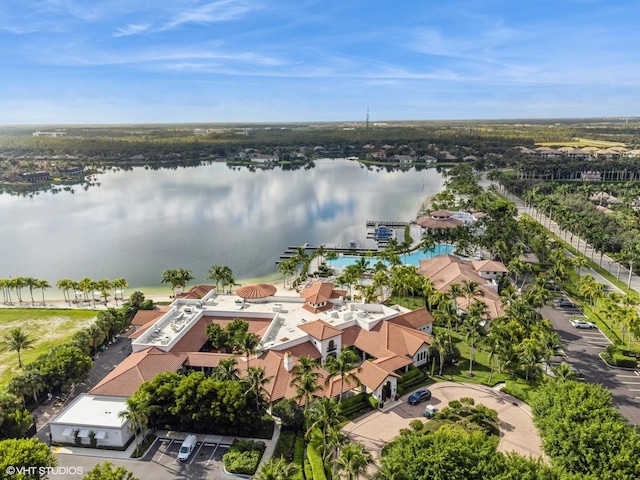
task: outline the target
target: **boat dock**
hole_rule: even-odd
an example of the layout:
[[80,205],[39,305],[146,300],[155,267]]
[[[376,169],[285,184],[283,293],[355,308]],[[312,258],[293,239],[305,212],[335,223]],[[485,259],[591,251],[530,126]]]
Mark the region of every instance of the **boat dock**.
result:
[[411,224],[409,223],[411,222],[393,221],[368,220],[367,219],[366,224],[367,228],[377,228],[380,226],[385,226],[391,228],[403,228]]

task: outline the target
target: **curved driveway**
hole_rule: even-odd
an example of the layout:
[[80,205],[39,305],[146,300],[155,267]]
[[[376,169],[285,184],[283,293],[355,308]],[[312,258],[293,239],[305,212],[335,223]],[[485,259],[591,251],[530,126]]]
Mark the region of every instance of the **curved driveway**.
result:
[[401,402],[388,410],[372,412],[345,425],[343,431],[353,440],[364,444],[374,457],[374,462],[378,464],[382,447],[399,435],[400,428],[410,428],[410,422],[416,418],[424,420],[422,415],[425,405],[429,403],[441,409],[447,405],[449,401],[465,397],[473,398],[476,404],[482,404],[497,411],[501,430],[501,439],[497,450],[504,452],[512,451],[525,456],[539,457],[543,455],[540,437],[533,423],[530,409],[528,405],[510,396],[482,385],[464,384],[453,382],[442,382],[428,386],[432,393],[432,400],[413,407],[407,403],[408,394],[404,396]]

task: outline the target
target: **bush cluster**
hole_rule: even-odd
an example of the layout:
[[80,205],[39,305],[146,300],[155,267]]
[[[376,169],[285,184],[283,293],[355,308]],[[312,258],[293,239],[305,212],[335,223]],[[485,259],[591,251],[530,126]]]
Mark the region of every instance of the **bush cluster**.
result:
[[231,473],[247,475],[253,475],[257,469],[259,463],[265,448],[265,443],[258,441],[236,440],[231,446],[229,450],[223,457],[224,468]]

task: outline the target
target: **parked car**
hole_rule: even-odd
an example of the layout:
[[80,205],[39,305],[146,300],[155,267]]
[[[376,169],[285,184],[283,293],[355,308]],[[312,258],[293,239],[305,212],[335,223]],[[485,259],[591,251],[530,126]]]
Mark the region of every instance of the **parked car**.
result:
[[568,299],[564,297],[561,297],[556,303],[557,306],[563,308],[575,308],[576,306],[575,304]]
[[425,407],[425,409],[423,415],[427,418],[434,418],[438,411],[438,409],[434,406],[430,404]]
[[570,322],[575,328],[582,329],[591,329],[596,328],[596,326],[593,322],[589,322],[584,320],[578,319],[574,319],[570,320]]
[[430,390],[426,389],[420,389],[410,395],[408,399],[409,404],[416,405],[424,401],[431,399],[431,394]]
[[187,461],[193,452],[197,444],[197,437],[192,434],[186,437],[182,444],[177,457],[179,461],[183,462]]

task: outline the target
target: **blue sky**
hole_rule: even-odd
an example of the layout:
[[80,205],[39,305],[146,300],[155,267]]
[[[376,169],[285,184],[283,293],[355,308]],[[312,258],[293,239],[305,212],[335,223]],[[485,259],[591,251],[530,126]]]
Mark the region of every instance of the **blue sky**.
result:
[[0,0],[0,124],[141,123],[210,122],[363,121],[369,107],[371,121],[626,116],[640,115],[640,2],[633,0],[257,0]]

